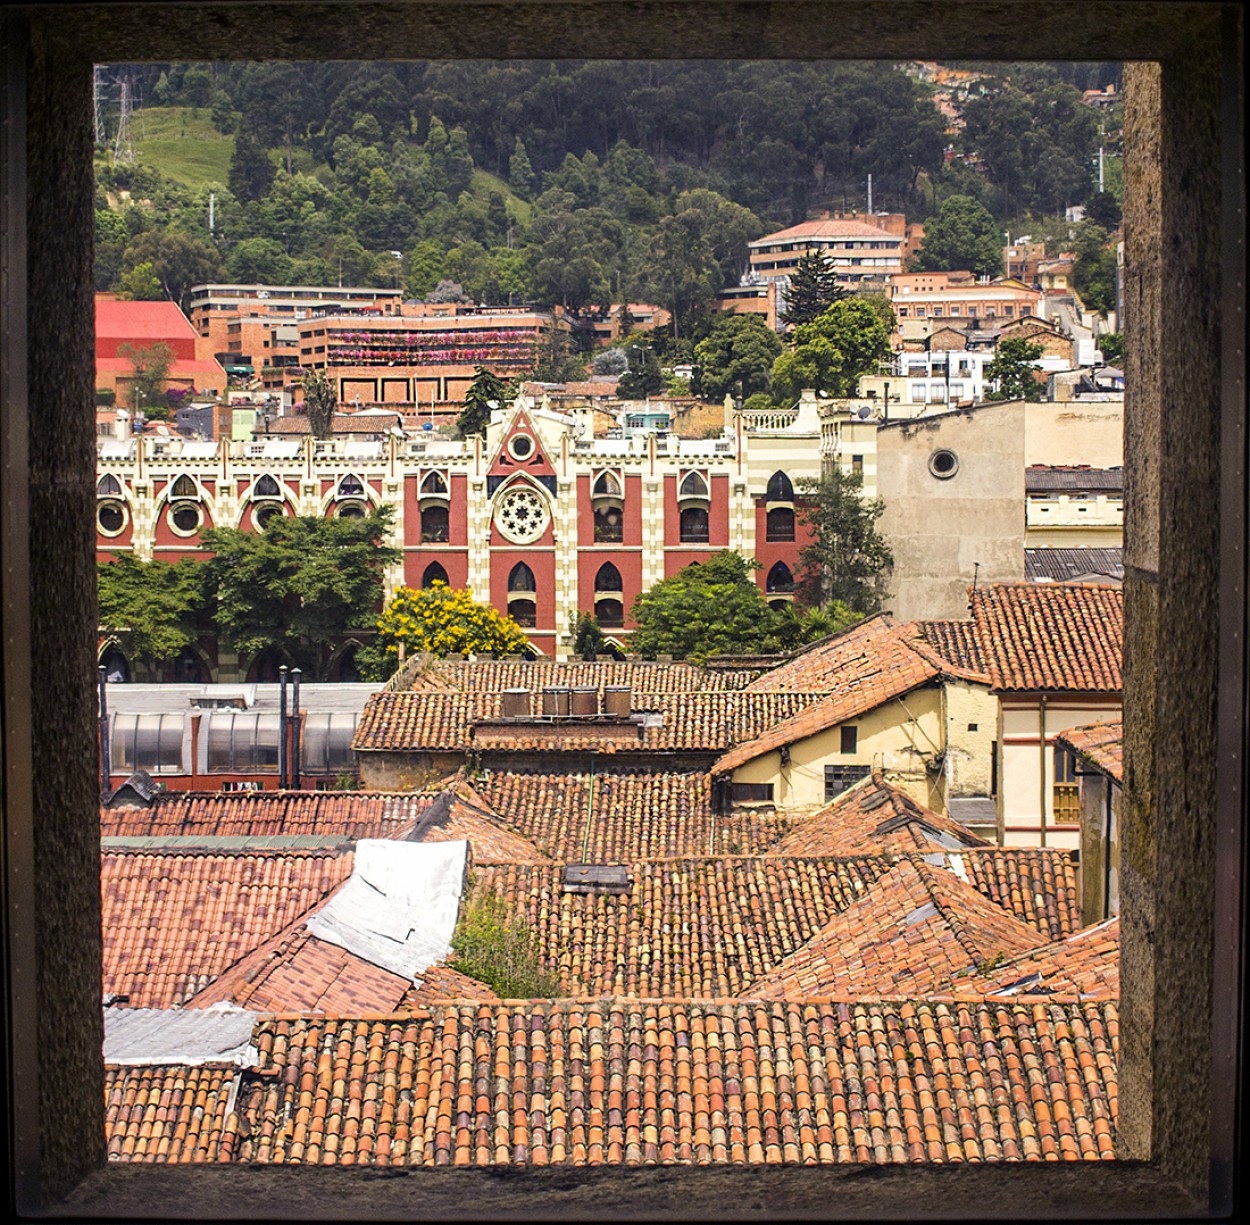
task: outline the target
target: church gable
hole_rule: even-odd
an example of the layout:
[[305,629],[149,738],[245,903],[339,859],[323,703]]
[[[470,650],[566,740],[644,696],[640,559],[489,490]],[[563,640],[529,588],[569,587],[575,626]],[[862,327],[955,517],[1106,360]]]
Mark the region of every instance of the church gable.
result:
[[505,430],[500,444],[487,469],[487,492],[492,495],[500,485],[518,473],[523,473],[555,493],[557,473],[525,408],[518,408],[511,422]]

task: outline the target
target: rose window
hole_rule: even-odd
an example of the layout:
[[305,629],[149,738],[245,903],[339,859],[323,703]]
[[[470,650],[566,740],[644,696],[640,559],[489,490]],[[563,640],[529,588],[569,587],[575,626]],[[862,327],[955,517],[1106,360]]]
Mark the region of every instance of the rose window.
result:
[[501,533],[511,542],[521,544],[531,543],[539,537],[547,526],[548,514],[545,502],[537,492],[528,488],[519,488],[508,492],[501,501],[496,511],[495,521]]

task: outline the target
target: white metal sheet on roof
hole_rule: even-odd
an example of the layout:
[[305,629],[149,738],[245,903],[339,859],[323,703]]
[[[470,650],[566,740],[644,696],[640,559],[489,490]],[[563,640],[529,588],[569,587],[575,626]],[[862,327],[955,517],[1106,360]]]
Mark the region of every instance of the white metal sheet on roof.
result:
[[261,456],[267,458],[293,458],[299,456],[304,448],[301,440],[268,439],[263,442],[261,449]]
[[352,874],[339,891],[305,923],[311,933],[397,975],[412,979],[449,953],[465,876],[468,843],[460,841],[426,844],[367,838],[357,843]]
[[104,1013],[105,1030],[103,1052],[105,1063],[149,1065],[175,1063],[180,1064],[229,1063],[245,1066],[255,1062],[257,1054],[251,1040],[258,1014],[240,1009],[223,1008],[173,1010],[109,1008]]

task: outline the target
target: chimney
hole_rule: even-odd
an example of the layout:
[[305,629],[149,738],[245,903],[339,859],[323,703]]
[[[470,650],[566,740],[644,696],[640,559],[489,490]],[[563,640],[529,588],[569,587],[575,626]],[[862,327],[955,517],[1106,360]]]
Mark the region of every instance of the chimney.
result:
[[631,714],[632,702],[631,686],[627,685],[605,685],[604,694],[603,713],[616,718],[625,719]]

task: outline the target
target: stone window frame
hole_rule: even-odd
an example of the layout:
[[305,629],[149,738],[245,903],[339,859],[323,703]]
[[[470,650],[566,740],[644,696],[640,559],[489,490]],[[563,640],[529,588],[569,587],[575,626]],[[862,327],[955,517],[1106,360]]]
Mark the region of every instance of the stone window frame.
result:
[[[972,0],[847,4],[834,21],[821,3],[639,5],[536,3],[483,6],[476,24],[446,0],[410,4],[321,7],[314,22],[296,4],[112,5],[8,9],[3,15],[3,326],[0,331],[3,467],[4,745],[8,885],[33,904],[8,920],[13,1163],[17,1209],[112,1217],[160,1214],[162,1204],[192,1202],[208,1216],[229,1216],[245,1201],[251,1217],[367,1213],[378,1220],[429,1214],[559,1213],[580,1219],[595,1207],[650,1216],[679,1201],[688,1214],[739,1202],[749,1211],[846,1217],[914,1215],[939,1202],[945,1215],[1031,1214],[1039,1203],[1078,1219],[1107,1212],[1148,1217],[1229,1213],[1237,1158],[1233,1114],[1244,1054],[1240,1030],[1244,919],[1236,904],[1244,862],[1241,822],[1246,786],[1244,355],[1239,327],[1214,328],[1211,320],[1245,318],[1241,13],[1231,4],[1064,1],[1028,6],[1030,59],[1122,61],[1126,63],[1129,253],[1125,304],[1143,323],[1128,356],[1126,467],[1136,507],[1126,543],[1126,870],[1123,921],[1126,979],[1157,984],[1155,992],[1124,992],[1120,1081],[1120,1163],[876,1168],[857,1180],[855,1167],[579,1171],[575,1204],[556,1170],[408,1172],[384,1180],[356,1168],[322,1169],[104,1165],[100,1058],[98,852],[91,679],[96,628],[68,610],[93,608],[91,421],[80,406],[91,403],[91,62],[250,58],[336,59],[348,43],[358,59],[385,59],[410,46],[429,58],[593,58],[604,45],[634,57],[855,57],[992,59],[1014,46],[1023,4],[979,5]],[[1195,608],[1205,609],[1217,632],[1193,634]],[[1174,729],[1156,726],[1156,711],[1166,706]],[[27,405],[39,405],[40,429],[30,429]]]

